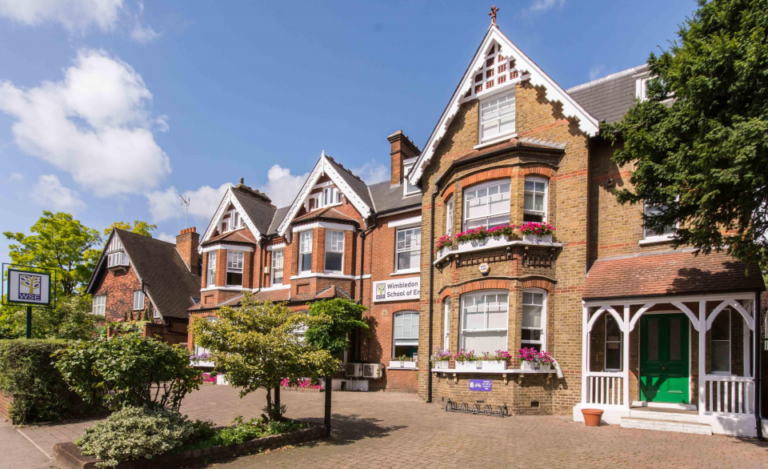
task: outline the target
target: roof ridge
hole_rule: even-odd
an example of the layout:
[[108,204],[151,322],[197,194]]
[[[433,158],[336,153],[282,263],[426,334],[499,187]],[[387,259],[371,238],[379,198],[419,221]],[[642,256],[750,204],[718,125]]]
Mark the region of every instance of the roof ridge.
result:
[[339,166],[340,168],[348,173],[357,179],[365,184],[365,183],[360,177],[356,175],[350,170],[346,168],[339,162],[329,155],[324,155],[332,162]]
[[612,74],[580,85],[575,86],[566,90],[566,92],[570,94],[570,93],[588,88],[610,81],[629,75],[631,75],[635,73],[641,69],[647,66],[647,64],[643,64],[635,67]]
[[155,238],[151,236],[147,236],[130,231],[119,228],[113,228],[113,230],[131,235],[132,236],[141,237],[137,239],[139,239],[143,238],[146,239],[151,240],[170,245],[175,247],[176,245],[177,244],[173,243],[159,239],[160,238]]

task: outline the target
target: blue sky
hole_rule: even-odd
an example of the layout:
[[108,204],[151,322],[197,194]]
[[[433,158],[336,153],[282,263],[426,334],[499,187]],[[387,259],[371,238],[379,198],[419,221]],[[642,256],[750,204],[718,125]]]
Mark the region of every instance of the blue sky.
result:
[[[203,231],[225,185],[244,176],[246,183],[266,191],[280,206],[287,204],[323,150],[371,182],[386,178],[390,150],[386,137],[400,128],[418,145],[423,145],[488,27],[490,2],[319,2],[264,3],[184,1],[144,2],[133,0],[62,0],[58,2],[0,0],[0,231],[27,231],[44,210],[73,212],[85,225],[101,230],[116,220],[157,222],[156,236],[169,237],[184,227],[184,212],[176,193],[191,196],[190,224]],[[644,1],[641,8],[628,2],[556,0],[497,0],[499,28],[565,89],[643,63],[651,51],[667,46],[682,21],[695,9],[694,1]],[[0,260],[8,261],[7,240],[0,240]]]

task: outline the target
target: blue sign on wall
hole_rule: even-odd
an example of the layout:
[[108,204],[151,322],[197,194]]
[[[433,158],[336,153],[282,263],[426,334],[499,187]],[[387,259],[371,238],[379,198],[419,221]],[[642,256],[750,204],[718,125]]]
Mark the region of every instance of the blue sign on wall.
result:
[[469,379],[469,391],[483,391],[487,392],[492,390],[492,380]]

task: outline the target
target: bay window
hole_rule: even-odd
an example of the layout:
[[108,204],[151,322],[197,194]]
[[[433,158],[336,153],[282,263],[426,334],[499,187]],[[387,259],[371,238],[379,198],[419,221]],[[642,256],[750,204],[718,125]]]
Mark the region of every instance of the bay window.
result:
[[412,358],[417,357],[418,351],[419,325],[419,312],[402,312],[394,314],[394,329],[393,352],[393,358],[405,356]]
[[525,178],[524,187],[524,222],[545,222],[547,209],[547,196],[548,180],[541,178]]
[[605,362],[604,367],[605,371],[622,371],[622,331],[616,319],[611,314],[605,313]]
[[420,268],[420,255],[421,227],[413,227],[409,228],[398,229],[396,233],[396,271],[418,271]]
[[228,286],[242,286],[243,280],[243,270],[244,252],[240,251],[227,251],[227,261],[226,284]]
[[299,247],[299,273],[307,273],[311,272],[312,264],[312,245],[313,235],[311,231],[300,232]]
[[492,353],[498,350],[506,351],[508,347],[507,343],[509,300],[508,291],[484,291],[476,293],[466,294],[461,297],[461,335],[460,348],[474,351],[476,355],[481,355],[485,352]]
[[710,335],[711,357],[711,372],[719,374],[731,374],[731,310],[726,308],[719,313],[712,324]]
[[271,268],[271,286],[280,285],[283,283],[284,249],[276,249],[272,251]]
[[139,310],[143,310],[144,308],[144,292],[140,290],[136,290],[138,291],[134,291],[133,302],[133,309],[134,311]]
[[106,312],[106,295],[97,295],[93,296],[92,310],[92,314],[103,316],[105,316]]
[[483,143],[509,136],[515,133],[515,92],[514,91],[500,96],[490,98],[485,100],[480,103],[480,142]]
[[511,184],[509,180],[499,180],[473,186],[464,191],[464,231],[482,226],[488,229],[510,223],[510,192]]
[[329,231],[326,232],[325,253],[325,272],[334,272],[341,273],[343,269],[344,235],[344,231]]
[[546,346],[545,328],[546,322],[546,293],[537,291],[523,291],[523,310],[521,342],[521,346],[525,348],[533,348],[539,351],[545,350]]
[[212,251],[207,254],[207,287],[215,287],[216,266],[217,258],[217,253],[214,251]]

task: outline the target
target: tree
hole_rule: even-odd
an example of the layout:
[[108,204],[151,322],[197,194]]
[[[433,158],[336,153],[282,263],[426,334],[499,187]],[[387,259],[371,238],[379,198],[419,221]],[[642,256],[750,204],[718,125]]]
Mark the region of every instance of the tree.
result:
[[132,227],[130,223],[120,221],[114,222],[109,227],[104,229],[104,235],[109,236],[113,229],[120,229],[151,238],[152,236],[152,231],[156,230],[157,226],[143,221],[135,220]]
[[85,262],[85,252],[102,241],[97,231],[86,227],[69,214],[44,211],[42,216],[29,230],[35,234],[27,235],[22,233],[4,232],[4,236],[9,240],[18,243],[9,245],[9,254],[13,263],[56,270],[56,289],[59,297],[73,295],[90,277],[94,267]]
[[327,318],[313,318],[302,312],[295,312],[283,304],[263,303],[256,302],[251,295],[246,293],[239,308],[224,307],[220,309],[217,321],[196,320],[193,324],[195,343],[210,350],[217,371],[225,372],[231,385],[239,388],[241,397],[261,388],[266,390],[267,405],[265,409],[268,420],[279,420],[285,407],[273,405],[272,390],[278,387],[283,379],[295,381],[301,378],[315,378],[327,375],[338,369],[339,362],[326,350],[304,343],[298,331],[305,327],[311,327],[327,320]]
[[768,250],[768,87],[768,8],[763,0],[729,0],[710,2],[700,0],[698,10],[678,30],[679,41],[658,56],[651,54],[648,62],[653,79],[647,83],[647,100],[636,103],[619,123],[603,126],[602,136],[614,142],[623,140],[625,146],[615,152],[614,161],[620,165],[634,164],[630,179],[633,188],[616,191],[617,200],[622,203],[648,203],[660,208],[658,213],[645,216],[645,225],[656,232],[679,223],[673,239],[675,246],[690,245],[705,253],[726,249],[735,257],[747,262],[764,261]]
[[363,313],[367,308],[350,300],[339,298],[315,302],[310,306],[309,317],[323,319],[309,327],[305,333],[306,342],[328,351],[335,357],[350,349],[349,335],[359,329],[368,330],[369,326],[363,319]]
[[[74,295],[57,300],[56,308],[38,306],[32,307],[32,338],[44,339],[91,340],[96,334],[96,323],[98,318],[90,313],[91,307],[91,295]],[[26,322],[25,306],[9,304],[0,307],[0,339],[10,339],[21,338],[25,336]]]

